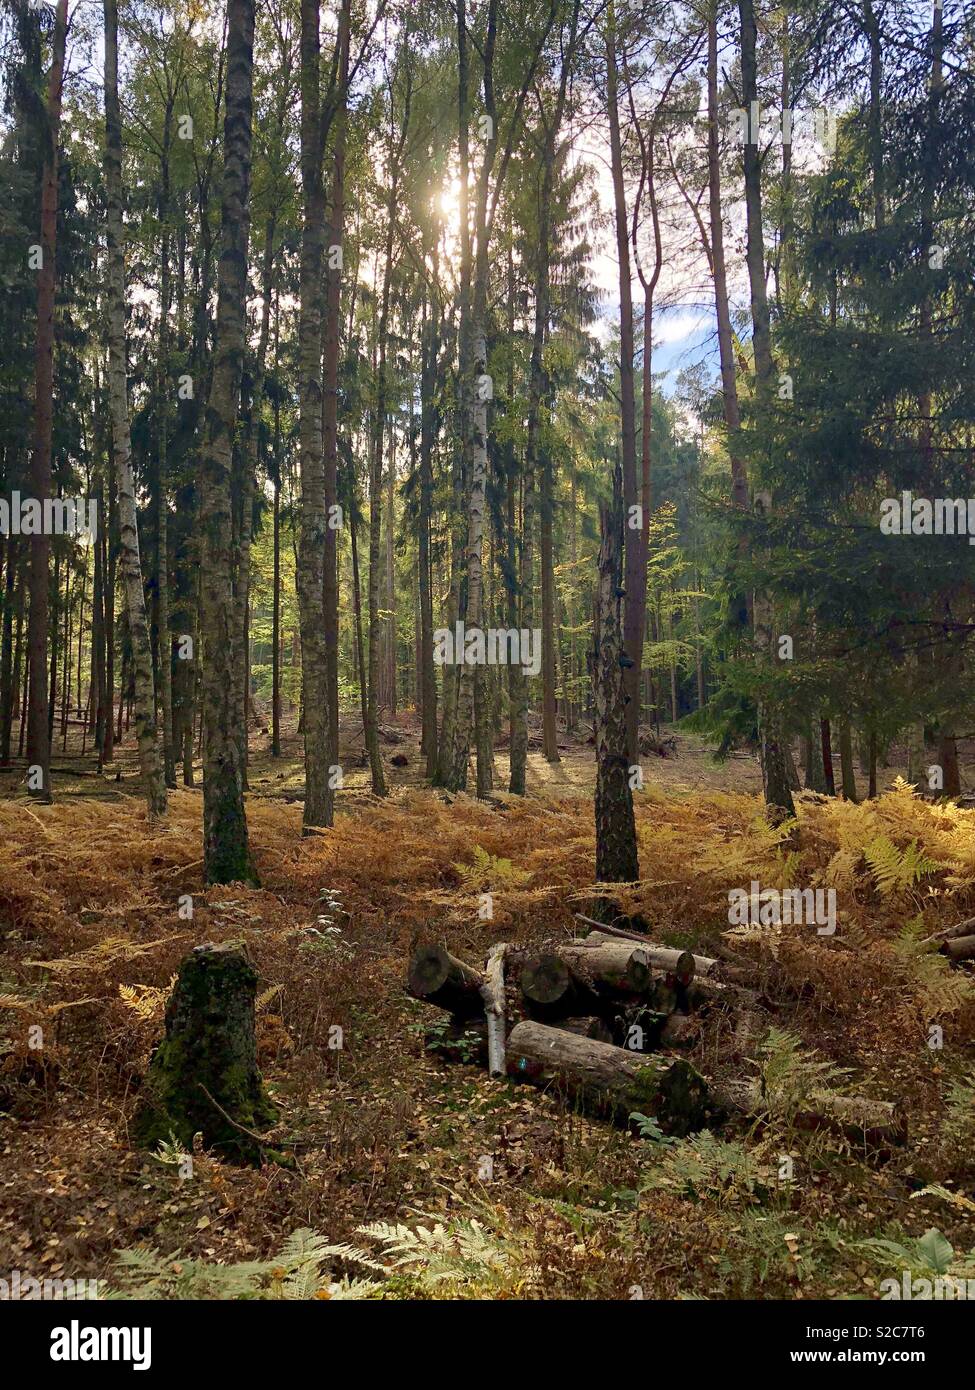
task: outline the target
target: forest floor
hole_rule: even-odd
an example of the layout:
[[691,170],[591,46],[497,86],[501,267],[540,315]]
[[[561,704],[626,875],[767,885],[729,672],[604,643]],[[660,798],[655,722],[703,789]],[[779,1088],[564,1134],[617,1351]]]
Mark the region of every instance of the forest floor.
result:
[[[717,768],[700,742],[679,735],[676,758],[647,758],[645,789],[635,795],[642,881],[618,896],[624,911],[643,914],[655,940],[708,952],[728,936],[728,890],[750,883],[835,886],[840,927],[828,938],[807,927],[745,929],[731,938],[771,1006],[756,1019],[717,1007],[704,1015],[687,1056],[710,1081],[762,1073],[770,1106],[763,1120],[681,1140],[637,1139],[529,1087],[491,1080],[477,1066],[440,1061],[427,1047],[436,1012],[404,994],[406,963],[417,940],[436,940],[478,965],[496,940],[527,944],[577,931],[572,912],[587,910],[594,873],[591,746],[572,742],[554,769],[532,750],[528,798],[445,796],[421,785],[415,720],[391,720],[382,746],[393,786],[386,802],[371,797],[350,721],[341,753],[346,776],[333,831],[301,836],[299,740],[289,736],[282,760],[270,760],[263,733],[252,738],[248,823],[261,889],[202,887],[200,790],[174,792],[166,825],[150,830],[135,784],[130,738],[120,751],[119,783],[66,753],[54,806],[27,805],[11,773],[0,810],[0,1267],[44,1278],[96,1278],[119,1287],[118,1252],[150,1246],[165,1256],[148,1288],[227,1293],[220,1266],[273,1258],[297,1227],[381,1255],[382,1241],[358,1228],[376,1222],[446,1228],[426,1251],[410,1246],[373,1292],[384,1297],[878,1297],[881,1279],[926,1267],[965,1268],[975,1185],[974,992],[970,966],[954,969],[921,944],[926,935],[975,913],[975,810],[920,800],[900,781],[876,801],[859,805],[803,794],[796,833],[769,830],[761,815],[756,761],[742,754]],[[258,970],[260,1065],[283,1114],[277,1141],[295,1165],[236,1168],[197,1152],[189,1177],[178,1153],[147,1154],[130,1148],[127,1130],[176,967],[189,949],[202,941],[243,940]],[[907,1144],[878,1153],[794,1124],[797,1099],[825,1085],[902,1103],[911,1120]],[[336,1256],[330,1277],[377,1275]],[[494,920],[478,920],[479,894],[492,893]],[[193,896],[193,921],[179,916],[184,894]]]

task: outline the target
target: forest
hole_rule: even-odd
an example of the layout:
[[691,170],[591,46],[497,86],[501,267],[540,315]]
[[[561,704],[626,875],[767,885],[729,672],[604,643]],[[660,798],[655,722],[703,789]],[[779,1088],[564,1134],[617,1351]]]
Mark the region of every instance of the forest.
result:
[[975,11],[961,0],[1,0],[0,57],[0,1298],[23,1299],[132,1302],[668,1300],[693,1330],[701,1306],[958,1301],[975,1290]]

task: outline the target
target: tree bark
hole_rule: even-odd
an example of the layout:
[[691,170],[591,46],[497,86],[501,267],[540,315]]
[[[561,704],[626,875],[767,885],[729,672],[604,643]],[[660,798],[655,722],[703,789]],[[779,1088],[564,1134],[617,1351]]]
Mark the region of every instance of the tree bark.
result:
[[531,1021],[519,1023],[511,1033],[508,1044],[508,1072],[513,1078],[543,1085],[554,1084],[557,1090],[599,1112],[608,1112],[615,1120],[626,1125],[634,1112],[654,1116],[665,1132],[682,1136],[702,1128],[708,1121],[708,1090],[703,1078],[684,1060],[673,1061],[640,1054]]
[[167,807],[164,771],[159,747],[151,651],[142,574],[132,462],[126,379],[125,288],[122,211],[122,159],[121,120],[118,95],[117,0],[105,0],[105,96],[106,130],[104,162],[106,209],[109,361],[108,374],[120,532],[120,561],[126,600],[135,694],[136,731],[142,780],[151,819],[164,815]]
[[[746,256],[750,290],[754,361],[759,412],[767,411],[770,405],[773,369],[770,319],[765,273],[765,259],[762,219],[761,164],[756,132],[746,131],[743,156],[747,231]],[[757,702],[760,751],[766,807],[774,820],[795,816],[778,713],[760,696]],[[747,112],[758,99],[757,70],[757,33],[753,0],[739,0],[742,70],[742,97]],[[771,602],[761,590],[753,598],[754,643],[759,660],[773,660],[774,616]],[[767,490],[756,489],[755,510],[766,520],[772,511],[772,496]]]
[[[340,11],[338,34],[338,88],[334,135],[330,221],[332,246],[339,249],[339,258],[330,257],[327,273],[324,326],[323,377],[323,411],[324,489],[327,521],[337,514],[331,510],[338,505],[338,381],[342,270],[340,262],[345,226],[345,160],[346,156],[351,0],[343,0]],[[328,724],[328,754],[331,764],[339,763],[339,700],[338,667],[339,625],[338,529],[330,524],[326,526],[323,588]]]
[[239,705],[238,627],[234,602],[232,566],[232,449],[237,422],[246,338],[247,269],[252,136],[255,0],[228,0],[227,64],[220,250],[214,367],[201,460],[201,623],[204,645],[202,693],[204,735],[204,875],[207,882],[256,881],[248,846],[239,733],[233,724]]
[[322,371],[321,367],[322,267],[325,233],[325,214],[321,158],[322,118],[320,84],[320,0],[301,0],[301,168],[303,216],[300,263],[299,358],[299,425],[301,493],[300,534],[297,573],[302,662],[302,729],[304,740],[305,790],[303,825],[308,828],[332,825],[334,794],[329,773],[328,665],[324,617],[324,576],[327,527],[323,446]]
[[153,1053],[131,1132],[138,1147],[150,1148],[174,1138],[189,1151],[196,1133],[201,1133],[205,1147],[215,1149],[222,1157],[245,1162],[261,1161],[266,1153],[258,1134],[274,1125],[278,1111],[267,1095],[257,1065],[255,1030],[256,973],[243,950],[232,943],[199,946],[183,960],[166,1012],[165,1038]]
[[433,616],[431,582],[431,555],[430,536],[433,505],[433,452],[437,431],[435,394],[439,351],[439,328],[435,303],[431,298],[426,301],[426,311],[421,332],[421,406],[419,465],[418,573],[420,632],[419,666],[421,689],[422,746],[426,761],[426,776],[432,780],[436,775],[438,756],[437,692],[433,659]]
[[634,765],[639,763],[638,733],[640,710],[640,684],[645,606],[641,608],[639,595],[646,592],[646,553],[641,544],[644,518],[633,509],[641,505],[637,476],[635,422],[634,335],[629,232],[624,178],[622,140],[620,127],[615,15],[610,13],[607,27],[607,100],[620,296],[620,392],[623,499],[626,511],[625,584],[626,601],[623,610],[623,649],[628,660],[622,677],[627,761]]
[[855,775],[851,729],[848,720],[842,719],[840,723],[840,747],[842,795],[845,800],[856,802],[858,798]]
[[596,856],[596,880],[604,882],[635,881],[639,875],[639,869],[623,699],[623,652],[619,619],[620,555],[622,536],[619,468],[616,469],[613,506],[600,505],[601,538],[593,647],[590,662],[593,680],[594,726],[597,769],[595,800]]
[[[57,0],[47,98],[47,127],[43,137],[43,164],[41,184],[40,234],[41,259],[37,283],[37,321],[34,372],[34,431],[30,473],[32,497],[41,505],[51,496],[51,463],[53,416],[54,320],[55,305],[59,140],[67,25],[67,0]],[[50,538],[43,530],[30,538],[28,646],[29,664],[27,720],[27,761],[38,772],[28,775],[28,790],[37,800],[51,801],[51,743],[49,726],[47,657]]]
[[157,547],[157,632],[161,738],[165,784],[172,789],[176,786],[173,722],[172,644],[170,623],[168,535],[168,499],[169,471],[168,454],[170,407],[169,352],[169,319],[171,300],[170,230],[168,225],[170,196],[170,145],[174,95],[167,93],[163,127],[158,214],[161,232],[160,245],[160,290],[157,388],[158,396]]

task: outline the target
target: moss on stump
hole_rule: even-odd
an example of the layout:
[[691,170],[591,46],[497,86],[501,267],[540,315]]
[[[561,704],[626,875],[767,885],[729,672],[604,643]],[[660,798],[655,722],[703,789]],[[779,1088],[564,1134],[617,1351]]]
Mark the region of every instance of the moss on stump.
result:
[[131,1133],[137,1147],[152,1147],[173,1137],[189,1150],[195,1133],[202,1133],[204,1146],[233,1161],[254,1162],[275,1154],[264,1148],[257,1137],[275,1123],[278,1111],[267,1095],[257,1067],[255,1033],[256,974],[242,946],[206,944],[198,947],[183,960],[166,1010],[165,1036],[152,1055]]

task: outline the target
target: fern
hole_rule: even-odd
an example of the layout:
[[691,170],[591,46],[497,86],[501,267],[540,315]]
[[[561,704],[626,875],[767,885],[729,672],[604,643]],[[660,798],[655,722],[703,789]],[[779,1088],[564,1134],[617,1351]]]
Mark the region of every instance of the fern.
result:
[[932,1196],[946,1201],[960,1211],[975,1213],[975,1202],[961,1193],[952,1191],[938,1184],[931,1184],[918,1191],[911,1194],[911,1199]]
[[261,1013],[266,1008],[268,1004],[282,992],[284,987],[282,983],[279,983],[270,987],[257,996],[255,1003],[255,1013]]
[[923,877],[937,871],[942,865],[924,855],[915,839],[901,852],[888,837],[880,835],[871,840],[864,848],[863,852],[881,896],[888,897],[906,891]]
[[290,1234],[274,1259],[222,1265],[164,1254],[153,1248],[139,1247],[121,1252],[117,1260],[118,1288],[109,1291],[108,1297],[126,1299],[302,1300],[321,1297],[357,1298],[380,1296],[383,1284],[365,1280],[330,1282],[325,1269],[330,1262],[339,1260],[383,1272],[383,1266],[366,1253],[346,1244],[329,1244],[321,1235],[305,1227]]
[[57,974],[79,972],[86,973],[93,970],[105,969],[118,963],[137,958],[179,939],[178,934],[148,942],[137,942],[125,937],[117,936],[106,937],[95,944],[73,955],[45,961],[29,960],[25,964]]
[[667,1189],[686,1199],[697,1201],[713,1201],[723,1205],[748,1206],[764,1199],[771,1184],[770,1174],[744,1145],[719,1139],[706,1130],[679,1142],[668,1148],[644,1185],[648,1189]]
[[928,929],[920,914],[903,926],[892,942],[893,950],[898,957],[905,974],[909,976],[920,997],[919,1002],[926,1018],[933,1018],[958,1012],[974,996],[971,977],[951,970],[948,961],[923,939]]
[[379,1243],[390,1262],[390,1268],[409,1272],[416,1277],[421,1288],[432,1288],[446,1283],[469,1296],[501,1284],[511,1268],[511,1253],[497,1235],[490,1233],[477,1219],[457,1219],[446,1225],[439,1222],[432,1226],[419,1225],[415,1230],[403,1224],[372,1223],[358,1229],[357,1233]]
[[476,844],[473,850],[473,864],[454,863],[453,866],[465,886],[472,890],[498,890],[523,886],[531,879],[531,873],[513,865],[511,860],[494,856]]
[[121,1001],[144,1021],[150,1020],[160,1013],[176,982],[176,976],[174,973],[165,989],[144,984],[129,985],[119,984],[118,989]]
[[946,1153],[956,1160],[968,1160],[975,1145],[975,1068],[949,1082],[946,1100],[946,1108],[941,1127],[942,1142]]
[[837,1067],[827,1060],[817,1058],[811,1050],[804,1047],[797,1035],[788,1030],[772,1027],[762,1048],[763,1058],[760,1064],[761,1091],[771,1115],[789,1122],[811,1095],[828,1091],[838,1092],[849,1074],[849,1069]]

